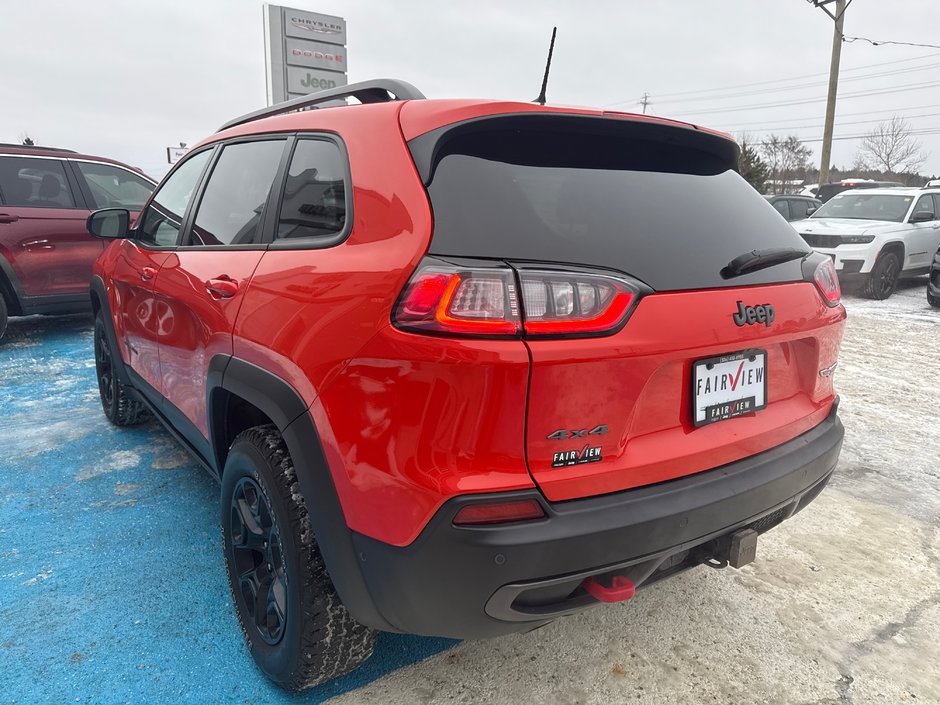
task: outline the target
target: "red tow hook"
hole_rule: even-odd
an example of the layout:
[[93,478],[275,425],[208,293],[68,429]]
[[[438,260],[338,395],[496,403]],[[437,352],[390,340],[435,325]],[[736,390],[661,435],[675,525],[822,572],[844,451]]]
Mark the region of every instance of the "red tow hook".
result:
[[600,601],[607,603],[613,603],[630,600],[634,597],[636,591],[636,587],[630,580],[623,576],[615,575],[612,579],[610,587],[603,585],[592,577],[587,578],[583,581],[582,586],[591,596]]

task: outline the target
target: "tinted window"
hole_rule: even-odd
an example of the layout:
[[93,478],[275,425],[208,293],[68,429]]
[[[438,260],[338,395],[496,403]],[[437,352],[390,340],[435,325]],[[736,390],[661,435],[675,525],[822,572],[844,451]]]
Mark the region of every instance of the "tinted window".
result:
[[338,146],[330,141],[304,139],[298,142],[291,160],[280,211],[277,238],[322,237],[339,233],[344,229],[346,218],[345,162]]
[[177,243],[182,219],[198,180],[213,150],[208,149],[193,155],[179,165],[158,190],[142,217],[137,232],[137,237],[140,241],[161,246],[171,246]]
[[92,195],[95,208],[124,208],[134,211],[139,211],[147,200],[154,188],[153,184],[141,176],[126,169],[107,164],[78,161],[74,162],[84,177]]
[[911,214],[913,216],[919,213],[925,212],[928,213],[935,214],[933,199],[930,195],[923,195],[917,202]]
[[786,199],[780,199],[772,203],[773,206],[784,218],[789,220],[790,216],[790,212],[787,203]]
[[879,194],[867,194],[863,191],[856,193],[844,193],[834,197],[827,202],[813,214],[813,218],[836,218],[886,221],[891,222],[902,222],[913,199],[911,196]]
[[807,218],[807,210],[810,205],[810,201],[799,199],[789,199],[790,213],[790,220],[799,220]]
[[67,180],[63,163],[59,160],[22,157],[0,157],[0,192],[6,205],[13,206],[49,208],[74,208],[75,204]]
[[[627,122],[587,120],[574,123],[571,130],[525,129],[487,132],[481,121],[471,139],[454,138],[438,147],[428,189],[434,213],[434,231],[430,251],[439,255],[561,262],[615,269],[637,277],[658,291],[733,286],[803,279],[799,260],[724,281],[719,272],[734,258],[756,249],[789,247],[809,251],[793,228],[767,210],[765,199],[725,163],[696,148],[698,141],[685,146],[636,137],[640,129]],[[685,138],[687,134],[674,129],[661,131],[668,137]],[[602,123],[614,123],[608,132]]]
[[233,144],[225,146],[213,169],[198,207],[193,229],[188,244],[193,245],[213,245],[248,244],[260,241],[262,216],[284,147],[284,140],[269,140]]

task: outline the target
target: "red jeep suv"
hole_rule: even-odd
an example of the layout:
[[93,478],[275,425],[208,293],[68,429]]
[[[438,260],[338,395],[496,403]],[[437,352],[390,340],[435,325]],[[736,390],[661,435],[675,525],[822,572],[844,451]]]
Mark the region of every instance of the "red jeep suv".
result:
[[119,207],[138,212],[153,190],[155,183],[143,174],[119,162],[61,149],[0,144],[0,338],[5,331],[8,315],[69,313],[88,310],[88,288],[94,261],[103,252],[104,244],[87,234],[86,220],[92,210],[109,207]]
[[[637,588],[704,562],[738,567],[753,559],[758,535],[794,515],[816,497],[834,472],[844,436],[832,382],[846,316],[831,259],[815,253],[736,171],[738,148],[728,136],[691,125],[649,116],[511,102],[427,99],[410,84],[381,79],[300,98],[231,121],[186,156],[160,185],[132,230],[126,210],[102,210],[89,217],[89,231],[115,240],[97,261],[92,285],[97,371],[104,412],[117,425],[134,424],[153,413],[220,482],[224,551],[234,602],[250,651],[263,672],[287,689],[299,689],[350,670],[370,655],[376,630],[473,639],[526,630],[600,603],[629,599]],[[314,109],[323,102],[350,97],[362,103]]]

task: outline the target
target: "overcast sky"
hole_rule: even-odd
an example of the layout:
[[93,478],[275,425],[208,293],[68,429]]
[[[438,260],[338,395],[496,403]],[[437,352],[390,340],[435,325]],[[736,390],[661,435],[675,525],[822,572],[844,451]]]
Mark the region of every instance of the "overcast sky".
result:
[[[350,81],[392,76],[412,82],[429,97],[484,97],[530,100],[538,93],[552,24],[559,27],[548,97],[551,103],[612,107],[638,111],[641,94],[650,92],[650,112],[759,137],[770,131],[820,139],[833,21],[805,0],[501,0],[394,0],[312,0],[285,4],[347,18]],[[159,177],[166,171],[165,148],[179,142],[196,143],[228,119],[265,105],[262,3],[255,0],[64,1],[2,0],[0,12],[0,142],[15,142],[26,132],[40,143],[118,158]],[[859,41],[844,45],[836,137],[860,135],[894,113],[908,117],[915,128],[940,130],[940,49],[873,45]],[[846,14],[845,35],[940,45],[940,0],[855,0]],[[940,174],[940,134],[919,137],[929,155],[924,171]],[[858,139],[835,141],[833,162],[850,167]],[[810,142],[818,161],[820,142]]]

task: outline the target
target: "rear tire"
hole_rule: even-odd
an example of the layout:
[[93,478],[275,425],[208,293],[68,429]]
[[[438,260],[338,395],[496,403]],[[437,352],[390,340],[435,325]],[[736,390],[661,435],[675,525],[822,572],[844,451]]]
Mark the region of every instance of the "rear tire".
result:
[[863,292],[866,297],[877,300],[883,300],[888,298],[894,293],[900,273],[900,262],[897,255],[893,252],[885,252],[879,256],[871,272],[865,281]]
[[103,315],[99,313],[95,319],[94,343],[96,370],[100,398],[104,414],[111,423],[121,427],[138,425],[150,418],[151,414],[144,404],[134,396],[132,392],[121,383],[115,368],[114,353],[111,348]]
[[248,648],[261,671],[281,687],[294,691],[313,686],[353,670],[372,654],[376,632],[356,622],[340,601],[312,532],[307,511],[287,447],[275,426],[257,426],[238,435],[231,447],[223,471],[221,495],[221,523],[226,568],[238,619]]
[[936,308],[940,308],[940,299],[932,295],[928,289],[927,294],[927,301],[930,306]]
[[0,338],[1,340],[6,330],[8,319],[8,311],[7,304],[1,292],[0,294]]

